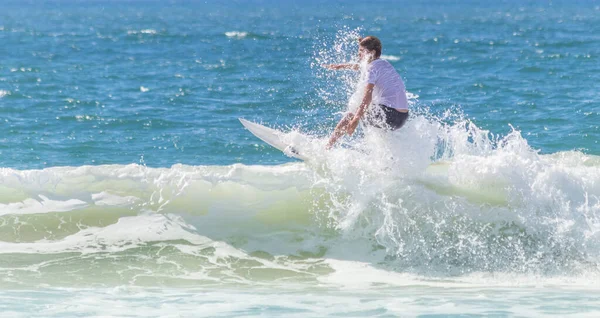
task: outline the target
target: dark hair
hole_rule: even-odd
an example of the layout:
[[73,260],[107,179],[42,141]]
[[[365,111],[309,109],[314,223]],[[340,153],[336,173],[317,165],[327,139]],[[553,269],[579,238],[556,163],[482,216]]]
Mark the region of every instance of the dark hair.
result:
[[377,37],[373,36],[366,36],[366,37],[358,39],[359,43],[359,45],[366,48],[367,50],[371,51],[375,50],[375,58],[379,58],[381,54],[382,49],[382,45],[380,40]]

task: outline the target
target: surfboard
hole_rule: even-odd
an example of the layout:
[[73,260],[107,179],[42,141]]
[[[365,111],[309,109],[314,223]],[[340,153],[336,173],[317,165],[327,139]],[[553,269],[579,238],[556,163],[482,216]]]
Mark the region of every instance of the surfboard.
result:
[[306,139],[297,134],[295,135],[287,133],[264,126],[241,118],[239,120],[245,128],[249,130],[252,134],[266,143],[279,150],[288,156],[305,161],[307,161],[311,158],[307,155],[307,151],[303,149],[303,143],[306,143]]

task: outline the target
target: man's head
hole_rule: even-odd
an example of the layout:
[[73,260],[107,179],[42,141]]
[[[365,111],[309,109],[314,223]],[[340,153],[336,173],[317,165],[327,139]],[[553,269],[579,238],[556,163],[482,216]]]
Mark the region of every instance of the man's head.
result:
[[368,56],[369,60],[377,59],[381,56],[382,46],[381,41],[377,37],[373,36],[369,36],[358,39],[359,43],[359,57],[361,60],[367,56]]

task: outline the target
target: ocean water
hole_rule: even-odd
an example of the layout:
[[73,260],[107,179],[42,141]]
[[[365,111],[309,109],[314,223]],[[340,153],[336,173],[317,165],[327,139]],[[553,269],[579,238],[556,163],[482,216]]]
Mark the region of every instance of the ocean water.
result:
[[[600,315],[600,93],[600,4],[596,1],[326,1],[23,1],[9,0],[0,2],[0,314],[7,317],[317,317],[332,316],[361,317],[596,317]],[[357,75],[351,71],[326,71],[320,64],[355,60],[357,36],[376,35],[383,41],[383,55],[404,78],[411,104],[411,118],[405,127],[391,134],[362,128],[336,148],[324,152],[325,141],[343,112],[356,103]],[[238,117],[255,121],[307,140],[311,162],[300,162],[261,142],[239,124]]]

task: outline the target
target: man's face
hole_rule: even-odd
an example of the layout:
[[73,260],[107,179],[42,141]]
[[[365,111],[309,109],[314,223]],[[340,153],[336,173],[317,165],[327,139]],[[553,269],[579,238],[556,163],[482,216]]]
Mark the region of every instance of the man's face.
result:
[[371,53],[368,49],[364,47],[359,45],[358,54],[359,60],[362,61],[368,58],[371,54]]
[[358,60],[360,61],[364,60],[367,55],[369,54],[369,50],[366,50],[368,49],[360,45],[358,47]]

